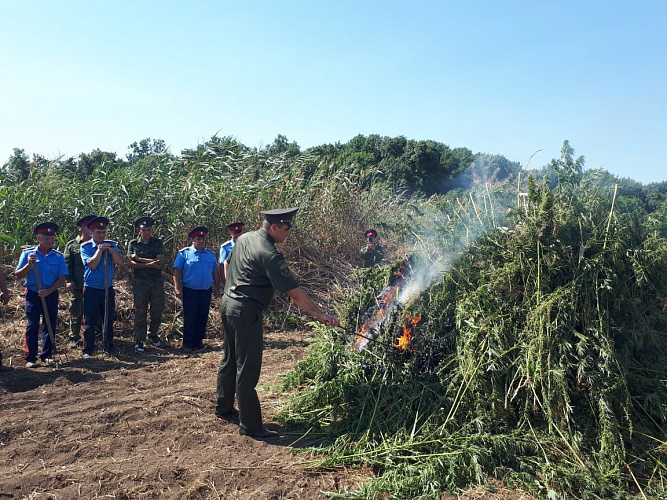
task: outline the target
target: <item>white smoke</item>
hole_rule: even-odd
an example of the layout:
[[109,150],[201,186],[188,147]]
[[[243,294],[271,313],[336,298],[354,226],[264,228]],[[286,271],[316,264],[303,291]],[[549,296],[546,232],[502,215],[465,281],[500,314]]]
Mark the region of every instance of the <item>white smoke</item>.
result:
[[406,284],[401,290],[398,296],[398,300],[399,304],[404,305],[413,298],[417,297],[434,283],[442,279],[443,273],[451,269],[450,261],[443,260],[427,265],[418,265],[412,269],[411,275],[405,280]]
[[503,207],[488,188],[475,193],[471,191],[459,198],[438,199],[434,197],[425,203],[431,207],[427,211],[421,205],[419,213],[413,215],[411,219],[411,233],[404,245],[407,254],[414,256],[414,268],[399,296],[399,302],[403,304],[418,296],[433,284],[442,279],[444,273],[451,269],[451,263],[468,249],[481,235],[497,226],[499,222],[507,211],[507,207]]

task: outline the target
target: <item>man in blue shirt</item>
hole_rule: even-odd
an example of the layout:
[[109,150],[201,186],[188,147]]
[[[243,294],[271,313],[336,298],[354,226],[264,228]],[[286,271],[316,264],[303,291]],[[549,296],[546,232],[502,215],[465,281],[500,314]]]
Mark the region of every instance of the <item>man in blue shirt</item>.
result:
[[[45,324],[42,335],[42,351],[39,355],[42,361],[48,364],[52,363],[53,348],[46,323],[46,314],[53,328],[57,326],[58,289],[65,283],[68,273],[64,257],[61,253],[53,250],[55,235],[59,227],[53,223],[43,223],[35,226],[34,233],[38,241],[38,246],[26,249],[22,252],[15,273],[16,278],[20,279],[25,277],[26,297],[25,309],[27,321],[25,337],[26,367],[33,368],[37,366],[38,339],[40,320],[43,316]],[[46,305],[47,311],[43,310],[42,297]],[[38,284],[37,273],[41,283]]]
[[122,266],[124,262],[115,243],[106,239],[107,229],[110,220],[104,217],[96,217],[87,223],[92,232],[92,238],[81,245],[80,250],[82,260],[85,266],[84,277],[83,307],[84,311],[84,331],[83,358],[90,358],[94,352],[95,344],[95,327],[99,318],[106,319],[106,331],[103,331],[103,352],[110,355],[114,353],[113,334],[113,324],[115,312],[115,293],[113,288],[114,266]]
[[219,258],[219,263],[221,267],[221,284],[224,286],[227,274],[228,265],[226,261],[235,245],[237,240],[243,232],[244,224],[243,222],[236,222],[227,226],[229,233],[231,239],[223,244],[220,249]]
[[218,261],[214,252],[206,248],[206,236],[209,230],[203,225],[190,231],[189,236],[192,241],[192,246],[181,249],[178,253],[173,265],[173,279],[176,296],[182,299],[184,318],[183,343],[182,347],[184,352],[191,352],[205,349],[202,342],[205,337],[213,285],[215,289],[215,296],[220,297],[220,282]]

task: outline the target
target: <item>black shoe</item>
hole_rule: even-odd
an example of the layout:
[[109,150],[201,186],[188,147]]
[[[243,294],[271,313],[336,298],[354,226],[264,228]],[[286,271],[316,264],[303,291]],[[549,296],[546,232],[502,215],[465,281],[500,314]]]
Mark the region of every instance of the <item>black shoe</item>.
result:
[[137,341],[134,347],[135,351],[141,353],[145,351],[144,345],[142,341]]
[[155,336],[150,336],[149,339],[151,343],[154,347],[161,347],[163,344],[159,337]]
[[227,412],[221,413],[216,411],[215,416],[220,419],[230,422],[238,423],[239,421],[239,414],[238,410],[234,409],[231,409],[233,410]]
[[278,437],[278,432],[270,430],[264,426],[260,430],[253,432],[249,432],[240,426],[239,430],[239,434],[243,436],[247,436],[256,439],[266,439],[271,438]]

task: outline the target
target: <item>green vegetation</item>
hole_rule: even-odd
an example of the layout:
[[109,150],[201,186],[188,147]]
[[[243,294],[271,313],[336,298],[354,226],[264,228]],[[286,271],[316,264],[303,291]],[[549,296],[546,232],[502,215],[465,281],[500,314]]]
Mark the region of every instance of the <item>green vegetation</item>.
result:
[[[374,270],[365,278],[374,290],[362,289],[347,298],[343,308],[347,321],[345,334],[322,329],[309,355],[288,378],[288,386],[299,390],[284,420],[323,430],[323,447],[330,455],[325,464],[371,465],[379,475],[350,497],[372,499],[387,493],[393,498],[439,498],[444,489],[454,491],[494,476],[543,498],[629,498],[642,494],[649,498],[664,497],[667,477],[666,392],[667,276],[667,235],[662,217],[646,213],[640,201],[600,182],[600,172],[582,173],[583,159],[575,160],[567,142],[561,158],[550,165],[558,180],[554,190],[530,177],[526,195],[510,213],[506,225],[493,228],[483,223],[484,214],[471,196],[466,229],[476,220],[488,229],[455,259],[450,270],[420,296],[408,302],[360,353],[350,350],[350,337],[360,330],[366,308],[372,307],[375,294],[389,283],[394,269]],[[411,353],[392,348],[406,318],[420,314],[424,318],[415,328]],[[664,214],[664,201],[657,212]]]
[[[299,205],[298,227],[285,249],[302,283],[336,303],[345,327],[336,331],[313,324],[316,336],[307,356],[287,379],[296,396],[282,417],[291,424],[317,428],[330,464],[371,465],[378,475],[349,497],[433,498],[494,476],[543,498],[663,498],[667,476],[667,352],[667,183],[646,186],[597,170],[583,172],[583,163],[566,141],[560,158],[531,175],[503,157],[479,154],[435,142],[359,135],[346,144],[322,145],[305,151],[282,135],[264,149],[251,149],[228,137],[216,137],[176,157],[165,150],[163,141],[146,139],[132,145],[126,160],[99,150],[73,158],[49,161],[17,149],[0,173],[0,233],[4,262],[16,258],[18,246],[31,242],[34,224],[51,219],[66,229],[59,237],[60,248],[74,233],[74,221],[88,212],[109,216],[114,240],[127,241],[133,234],[132,220],[146,213],[157,218],[168,256],[187,243],[187,230],[202,223],[213,229],[211,247],[226,238],[224,228],[231,220],[244,220],[250,228],[259,223],[259,209]],[[414,284],[419,276],[421,292],[393,311],[361,352],[352,352],[355,336],[374,309],[379,291],[396,279],[395,272],[407,254]],[[398,262],[380,269],[355,270],[363,228],[377,227],[386,249]],[[393,348],[407,318],[421,315],[408,350]],[[290,310],[270,316],[276,323],[298,323]]]

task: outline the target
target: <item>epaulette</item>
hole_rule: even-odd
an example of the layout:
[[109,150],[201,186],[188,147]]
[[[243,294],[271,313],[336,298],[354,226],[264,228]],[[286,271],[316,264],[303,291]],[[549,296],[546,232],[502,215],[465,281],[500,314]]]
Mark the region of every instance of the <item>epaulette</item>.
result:
[[114,241],[110,240],[106,240],[102,243],[107,244],[112,244],[117,246],[117,243]]
[[33,251],[37,249],[39,247],[37,246],[28,245],[25,245],[21,246],[22,251]]
[[55,249],[52,249],[53,252],[62,256],[63,254],[63,253]]
[[87,241],[80,244],[80,246],[88,245],[93,243],[93,240],[91,239]]
[[187,247],[185,247],[179,250],[179,253],[184,251],[190,248],[189,246]]

